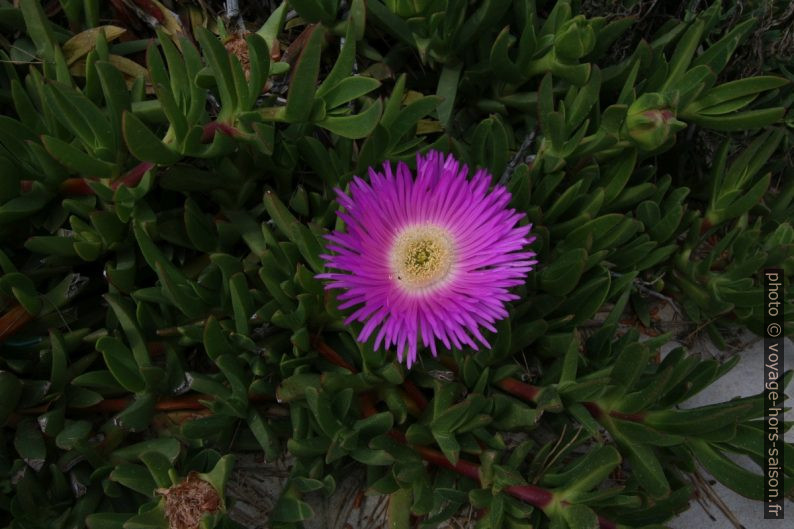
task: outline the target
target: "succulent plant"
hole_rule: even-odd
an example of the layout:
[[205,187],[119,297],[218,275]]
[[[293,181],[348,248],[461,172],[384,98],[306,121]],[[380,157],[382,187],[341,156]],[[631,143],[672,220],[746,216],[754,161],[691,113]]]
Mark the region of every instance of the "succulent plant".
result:
[[[688,333],[704,330],[719,347],[733,328],[763,329],[761,270],[774,267],[793,275],[792,67],[777,61],[742,79],[728,63],[757,22],[722,3],[660,19],[648,33],[636,34],[634,17],[588,16],[579,2],[534,0],[436,1],[293,0],[245,6],[231,17],[214,17],[213,2],[122,1],[0,2],[0,423],[0,510],[9,528],[141,529],[159,527],[238,527],[223,486],[233,473],[233,453],[256,452],[271,461],[289,454],[293,466],[266,524],[293,529],[312,517],[310,493],[331,494],[351,463],[365,466],[368,493],[389,495],[391,527],[435,527],[470,505],[480,528],[655,528],[689,505],[694,491],[688,477],[698,466],[745,497],[762,500],[762,476],[734,463],[733,453],[762,465],[764,393],[700,408],[677,408],[735,366],[681,348],[659,355],[671,335],[655,333],[651,304],[656,300],[677,310]],[[520,232],[531,223],[538,266],[504,300],[507,314],[482,334],[489,347],[442,347],[408,367],[352,324],[340,294],[327,290],[327,235],[347,228],[336,197],[386,161],[416,169],[417,153],[446,152],[507,188]],[[794,305],[786,278],[785,335],[794,332]],[[791,493],[793,447],[786,443],[785,490]],[[185,517],[180,502],[187,502],[204,517]],[[629,38],[629,54],[614,48]]]

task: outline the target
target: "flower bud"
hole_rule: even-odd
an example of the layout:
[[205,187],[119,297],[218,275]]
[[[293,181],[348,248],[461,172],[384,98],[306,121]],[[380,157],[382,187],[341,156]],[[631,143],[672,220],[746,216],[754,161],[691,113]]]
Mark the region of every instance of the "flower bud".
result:
[[657,93],[642,94],[629,108],[626,120],[627,134],[640,149],[648,151],[656,150],[675,136],[676,132],[684,128],[686,124],[676,119],[672,103],[668,97]]
[[560,29],[555,36],[554,41],[554,47],[555,55],[560,59],[564,61],[575,61],[588,54],[594,48],[596,41],[596,35],[589,21],[584,16],[579,15],[566,22]]

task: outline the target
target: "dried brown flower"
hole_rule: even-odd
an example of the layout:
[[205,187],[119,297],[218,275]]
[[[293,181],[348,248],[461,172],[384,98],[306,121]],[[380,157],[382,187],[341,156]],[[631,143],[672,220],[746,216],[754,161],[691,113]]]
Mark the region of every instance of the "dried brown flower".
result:
[[217,512],[220,507],[221,500],[217,492],[211,484],[199,477],[195,472],[191,472],[184,481],[167,489],[158,489],[157,493],[165,496],[165,513],[168,520],[170,529],[196,529],[204,514]]
[[247,80],[250,76],[250,58],[248,45],[245,39],[245,35],[234,34],[225,42],[224,46],[229,53],[237,58],[241,65],[246,78]]

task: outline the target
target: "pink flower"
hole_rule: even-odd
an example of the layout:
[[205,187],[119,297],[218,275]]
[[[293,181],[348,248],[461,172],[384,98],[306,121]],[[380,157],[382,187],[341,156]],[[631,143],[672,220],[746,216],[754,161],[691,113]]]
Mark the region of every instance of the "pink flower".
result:
[[406,163],[397,163],[396,172],[388,162],[384,164],[382,173],[369,169],[369,183],[356,176],[350,186],[350,196],[337,188],[338,201],[345,211],[338,212],[346,228],[328,235],[330,255],[321,256],[333,272],[317,275],[329,281],[325,288],[344,290],[339,296],[340,309],[356,308],[345,321],[364,323],[357,340],[364,343],[375,332],[375,347],[397,345],[397,358],[411,366],[416,360],[419,342],[436,356],[438,339],[447,349],[490,345],[481,332],[481,327],[495,332],[494,322],[509,316],[504,304],[519,297],[509,289],[523,283],[527,274],[537,262],[534,252],[525,249],[535,238],[529,236],[531,225],[517,226],[524,214],[508,208],[510,193],[501,184],[490,189],[492,176],[481,168],[469,179],[467,166],[459,163],[453,156],[431,151],[425,156],[417,155],[417,175],[415,179]]

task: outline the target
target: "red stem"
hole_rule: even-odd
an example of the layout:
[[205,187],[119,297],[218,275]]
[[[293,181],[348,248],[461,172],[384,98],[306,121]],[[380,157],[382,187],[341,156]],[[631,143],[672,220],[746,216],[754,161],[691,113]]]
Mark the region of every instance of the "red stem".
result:
[[641,412],[635,413],[625,413],[613,410],[609,412],[610,416],[618,419],[635,422],[643,422],[645,418],[645,413]]
[[94,190],[88,185],[88,180],[84,178],[67,178],[59,185],[59,191],[63,194],[69,196],[89,196],[95,194]]
[[[71,196],[90,196],[96,194],[89,184],[93,179],[85,178],[66,178],[59,186],[59,192],[64,195]],[[138,185],[144,174],[156,165],[150,162],[141,162],[126,173],[120,178],[110,183],[110,187],[115,190],[123,185],[129,187],[134,187]],[[22,193],[29,192],[32,188],[33,180],[22,180],[20,183],[20,189]]]
[[708,219],[704,218],[703,218],[701,222],[700,229],[700,235],[702,235],[706,233],[711,227],[713,227],[711,223]]
[[[321,340],[318,339],[313,342],[315,347],[324,358],[333,364],[344,368],[354,374],[358,373],[357,369],[343,358],[333,349]],[[370,392],[364,392],[359,395],[359,400],[361,407],[363,417],[369,417],[377,413],[377,409],[375,406],[374,395]]]
[[[512,378],[506,378],[496,383],[496,385],[505,391],[526,401],[533,402],[539,393],[541,388],[527,384]],[[645,419],[645,414],[641,412],[637,413],[625,413],[613,410],[609,412],[610,416],[618,419],[636,422],[641,422]],[[604,415],[604,410],[595,402],[582,402],[582,404],[590,413],[597,420]]]
[[163,355],[165,352],[165,346],[164,342],[154,341],[146,343],[148,351],[150,355],[155,357]]
[[549,505],[553,498],[553,493],[545,489],[532,485],[515,485],[506,488],[505,491],[511,495],[541,509]]
[[0,344],[16,333],[20,329],[33,320],[33,316],[29,313],[20,305],[15,305],[0,317]]
[[[476,480],[479,484],[480,480],[479,465],[464,460],[460,460],[454,465],[440,452],[434,449],[424,446],[415,445],[411,447],[426,461],[440,467],[446,468],[471,479]],[[518,499],[519,499],[541,509],[547,508],[554,496],[552,492],[546,489],[532,485],[516,485],[505,488],[504,491]]]
[[155,167],[155,164],[150,162],[141,162],[130,170],[121,178],[115,181],[111,184],[111,188],[115,190],[122,185],[129,187],[136,187],[145,173]]
[[599,515],[598,514],[598,519],[599,527],[602,529],[617,529],[617,524]]
[[[156,164],[149,162],[141,162],[131,169],[120,178],[112,182],[109,186],[114,190],[123,185],[129,187],[133,187],[137,186],[145,173],[155,167]],[[70,196],[89,196],[95,194],[88,184],[92,180],[87,178],[67,178],[59,185],[59,190],[62,194]],[[204,125],[201,139],[202,143],[209,143],[214,137],[217,132],[222,133],[231,137],[235,137],[239,135],[239,131],[229,124],[213,121]],[[32,188],[33,181],[29,180],[20,180],[20,189],[22,193],[29,192]]]
[[216,132],[220,132],[228,136],[233,137],[237,136],[239,131],[229,124],[216,121],[213,121],[204,125],[201,140],[202,143],[209,143],[215,136]]
[[161,24],[165,22],[165,16],[158,6],[153,2],[149,0],[135,0],[134,3],[141,9],[148,14],[153,17]]
[[[645,412],[631,413],[625,413],[613,410],[609,412],[609,416],[615,418],[628,421],[639,422],[643,422],[645,417]],[[595,402],[582,402],[583,405],[588,411],[594,419],[599,420],[604,417],[605,411]]]
[[[354,374],[358,373],[357,369],[342,357],[336,351],[321,340],[318,339],[314,341],[314,347],[317,349],[321,356],[333,364],[344,368]],[[427,407],[427,400],[418,388],[409,380],[403,380],[403,388],[406,394],[413,401],[420,413]],[[374,403],[374,396],[371,391],[360,394],[360,400],[365,417],[377,413]]]
[[425,460],[435,465],[455,471],[457,473],[480,482],[479,466],[468,461],[460,460],[454,465],[439,451],[426,446],[414,445],[411,447]]
[[314,346],[324,358],[333,364],[345,368],[354,374],[358,373],[357,369],[342,357],[333,349],[321,340],[315,340]]
[[540,388],[522,382],[513,378],[506,378],[497,382],[497,386],[507,392],[523,399],[527,401],[534,402],[535,399],[540,392]]
[[[541,388],[525,383],[511,377],[508,377],[496,382],[496,385],[505,391],[518,397],[530,402],[534,402],[538,395],[540,394]],[[441,357],[440,362],[457,374],[458,368],[453,359],[449,357]]]
[[[442,452],[426,446],[416,445],[408,445],[414,450],[426,461],[440,467],[446,468],[480,483],[479,465],[465,460],[459,460],[454,466]],[[538,508],[543,509],[547,508],[555,496],[552,491],[533,485],[516,485],[503,489],[509,494]],[[352,372],[356,372],[355,368],[347,362],[325,343],[318,339],[314,344],[323,357],[335,364],[346,368]],[[505,390],[511,392],[516,391],[519,396],[529,396],[530,400],[539,393],[539,388],[522,383],[514,379],[505,379],[499,383],[507,382]],[[411,397],[411,392],[416,391],[422,397],[415,403],[423,408],[427,405],[427,401],[414,384],[407,380],[403,383],[406,393]],[[598,515],[600,529],[616,529],[616,524]],[[390,430],[389,435],[394,439],[403,444],[408,444],[404,434],[397,430]],[[374,407],[370,410],[363,409],[363,415],[367,417],[375,413]],[[363,405],[364,398],[368,400],[373,396],[368,392],[361,395]]]
[[428,400],[415,384],[409,379],[404,379],[402,385],[404,390],[406,394],[416,405],[420,412],[426,408],[428,404]]
[[[190,393],[179,397],[162,399],[155,403],[154,411],[187,411],[202,410],[207,408],[206,402],[210,402],[215,398],[211,395],[194,393]],[[135,400],[131,397],[119,397],[106,399],[92,406],[77,409],[81,412],[94,413],[117,413],[123,411]],[[46,412],[49,408],[49,403],[38,407],[21,410],[18,415],[34,415]],[[272,401],[270,396],[255,394],[257,395],[249,395],[249,402],[258,403]]]

